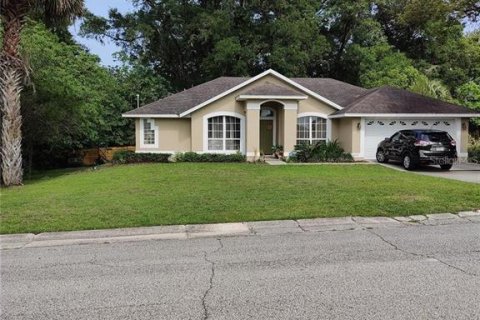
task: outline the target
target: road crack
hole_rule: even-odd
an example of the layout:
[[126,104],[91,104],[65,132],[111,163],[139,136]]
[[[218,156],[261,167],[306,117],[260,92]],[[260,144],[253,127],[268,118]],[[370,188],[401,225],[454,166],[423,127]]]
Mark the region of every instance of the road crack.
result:
[[472,272],[467,271],[461,268],[440,259],[432,255],[427,254],[423,254],[409,251],[401,248],[392,242],[387,240],[382,236],[378,234],[371,229],[365,229],[366,231],[382,240],[385,243],[394,248],[394,249],[399,251],[413,256],[420,257],[428,259],[432,259],[450,268],[460,272],[466,275],[472,276],[475,277],[479,277],[480,275],[477,274]]
[[298,220],[294,220],[297,224],[298,227],[304,232],[309,232],[309,230],[307,230],[302,226]]
[[[204,260],[211,265],[211,270],[209,280],[209,285],[207,289],[204,293],[202,299],[203,315],[203,319],[205,320],[209,318],[209,314],[208,309],[206,302],[206,300],[210,292],[213,288],[213,283],[215,275],[215,266],[216,266],[214,261],[209,259],[208,256],[208,252],[204,250]],[[220,251],[224,246],[222,241],[221,238],[217,238],[218,243],[219,245],[220,246],[209,254],[214,254]]]

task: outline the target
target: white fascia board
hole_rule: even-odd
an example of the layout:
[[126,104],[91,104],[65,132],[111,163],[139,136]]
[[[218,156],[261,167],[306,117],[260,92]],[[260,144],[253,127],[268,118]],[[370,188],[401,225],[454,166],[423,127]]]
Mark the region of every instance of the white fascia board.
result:
[[270,69],[258,75],[249,79],[242,83],[214,97],[186,111],[180,114],[180,117],[183,117],[213,102],[226,96],[231,93],[236,91],[244,87],[249,84],[258,80],[268,75],[272,75],[282,80],[306,93],[319,100],[339,110],[343,109],[342,107],[335,103],[325,98],[293,81],[277,72],[272,69]]
[[293,96],[295,95],[287,96],[267,95],[241,95],[236,98],[237,101],[254,100],[304,100],[308,99],[308,96]]
[[138,114],[132,115],[126,114],[122,114],[122,117],[125,118],[180,118],[180,116],[179,115],[171,114]]
[[446,114],[424,113],[379,113],[375,114],[363,113],[345,113],[347,114],[333,115],[329,116],[329,118],[336,118],[355,117],[378,118],[450,118],[454,117],[461,118],[471,118],[480,117],[480,113],[470,113],[462,114],[452,113]]

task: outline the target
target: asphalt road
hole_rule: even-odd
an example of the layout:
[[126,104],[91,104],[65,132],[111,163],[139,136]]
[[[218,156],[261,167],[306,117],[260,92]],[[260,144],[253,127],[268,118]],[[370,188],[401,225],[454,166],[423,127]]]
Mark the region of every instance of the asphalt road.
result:
[[383,319],[480,319],[480,223],[462,221],[457,223],[393,227],[389,226],[351,230],[320,232],[291,232],[287,229],[255,235],[179,240],[163,240],[13,249],[1,251],[1,319],[10,319]]

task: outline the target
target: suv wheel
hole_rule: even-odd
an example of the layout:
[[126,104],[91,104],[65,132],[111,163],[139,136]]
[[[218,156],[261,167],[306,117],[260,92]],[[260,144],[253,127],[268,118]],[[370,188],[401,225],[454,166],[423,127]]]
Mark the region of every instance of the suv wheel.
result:
[[383,150],[379,149],[378,151],[377,149],[376,158],[377,162],[381,163],[385,163],[388,162],[388,159],[385,154]]
[[452,168],[452,164],[443,164],[445,165],[440,165],[441,169],[444,170],[450,170]]
[[402,163],[404,168],[407,170],[411,170],[415,169],[416,165],[417,165],[416,161],[413,156],[409,153],[408,153],[404,155]]

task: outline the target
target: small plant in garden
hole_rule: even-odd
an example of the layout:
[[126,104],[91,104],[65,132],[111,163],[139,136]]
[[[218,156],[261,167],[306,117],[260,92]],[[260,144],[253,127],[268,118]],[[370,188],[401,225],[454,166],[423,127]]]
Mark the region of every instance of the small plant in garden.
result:
[[273,145],[271,149],[272,153],[275,157],[275,158],[279,159],[283,157],[283,146],[281,145]]
[[479,163],[480,163],[480,138],[478,138],[470,137],[468,147],[468,160],[472,162]]
[[300,144],[295,146],[295,152],[291,155],[290,160],[296,162],[352,162],[353,158],[350,153],[346,153],[337,140],[332,141],[328,141],[326,142],[320,141],[313,144],[305,143]]

